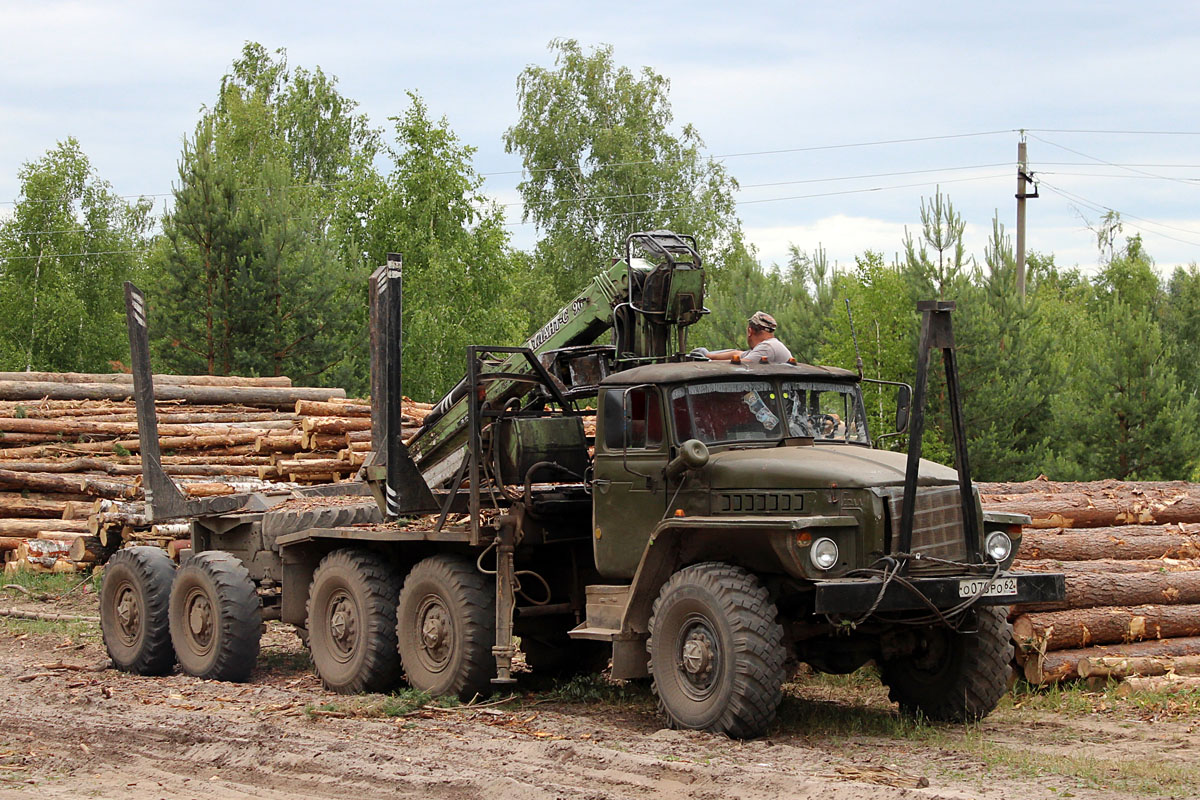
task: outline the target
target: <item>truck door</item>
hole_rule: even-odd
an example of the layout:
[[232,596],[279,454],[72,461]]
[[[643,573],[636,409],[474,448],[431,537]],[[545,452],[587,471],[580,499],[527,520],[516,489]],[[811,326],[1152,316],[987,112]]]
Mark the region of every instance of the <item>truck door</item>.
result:
[[593,500],[593,541],[596,564],[602,576],[614,578],[633,578],[649,535],[664,515],[667,501],[662,475],[668,459],[668,446],[660,391],[654,386],[610,387],[602,394],[594,463]]

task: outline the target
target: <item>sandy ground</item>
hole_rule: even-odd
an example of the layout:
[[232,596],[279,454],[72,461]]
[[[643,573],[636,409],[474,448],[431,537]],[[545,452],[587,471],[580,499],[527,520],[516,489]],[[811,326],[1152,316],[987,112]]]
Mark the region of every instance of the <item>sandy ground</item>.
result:
[[[663,730],[645,688],[630,687],[625,701],[603,686],[588,699],[572,701],[543,682],[540,692],[523,688],[516,702],[475,708],[433,709],[416,705],[405,695],[348,697],[326,693],[306,667],[302,648],[286,626],[270,626],[258,672],[249,685],[203,681],[180,675],[144,679],[116,672],[61,668],[95,666],[106,658],[95,625],[51,625],[0,619],[0,798],[331,798],[359,800],[396,797],[542,799],[676,798],[865,800],[869,798],[1103,798],[1200,796],[1200,736],[1192,716],[1166,705],[1109,707],[1100,695],[1092,709],[1048,710],[1044,698],[1009,701],[980,726],[922,726],[903,723],[880,689],[868,683],[806,678],[791,686],[776,729],[762,739],[742,743],[706,733]],[[66,603],[17,603],[18,607],[96,614],[94,597],[76,597]],[[923,788],[887,785],[921,781]]]

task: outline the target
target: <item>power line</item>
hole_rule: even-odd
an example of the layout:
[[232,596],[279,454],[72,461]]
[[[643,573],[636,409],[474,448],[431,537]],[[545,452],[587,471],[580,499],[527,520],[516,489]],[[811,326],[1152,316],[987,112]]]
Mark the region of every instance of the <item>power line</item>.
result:
[[1144,176],[1179,182],[1188,185],[1194,185],[1185,180],[1172,177],[1159,175],[1131,167],[1122,167],[1112,162],[1107,161],[1072,148],[1061,145],[1041,137],[1030,134],[1036,139],[1044,143],[1075,154],[1080,156],[1105,165],[1127,170]]
[[[1012,176],[1008,173],[1001,173],[940,181],[915,183],[844,190],[839,191],[749,200],[738,200],[733,203],[738,206],[795,200],[877,192],[898,189],[955,183],[988,180]],[[621,218],[635,216],[669,213],[684,210],[690,210],[701,207],[698,202],[666,208],[645,209],[637,211],[613,213],[595,216],[592,220]],[[538,223],[530,221],[504,223],[509,227]]]
[[150,249],[151,245],[147,244],[146,246],[135,249],[81,252],[73,253],[44,253],[40,255],[10,256],[0,256],[0,260],[10,261],[46,258],[78,257],[104,255],[123,254],[140,253]]
[[1173,131],[1151,130],[1108,130],[1086,129],[1046,129],[1024,128],[1019,130],[1027,132],[1060,133],[1096,134],[1109,135],[1144,135],[1187,136],[1200,135],[1200,131]]
[[[1151,225],[1178,231],[1192,235],[1200,235],[1200,231],[1181,228],[1123,212],[1119,210],[1086,198],[1077,194],[1055,186],[1045,181],[1040,181],[1038,186],[1043,186],[1065,199],[1080,203],[1098,212],[1109,212],[1118,214],[1123,221],[1128,218],[1139,221],[1147,225]],[[1141,226],[1130,224],[1134,228],[1152,234],[1185,244],[1200,247],[1200,242],[1182,239],[1156,230],[1149,230]]]

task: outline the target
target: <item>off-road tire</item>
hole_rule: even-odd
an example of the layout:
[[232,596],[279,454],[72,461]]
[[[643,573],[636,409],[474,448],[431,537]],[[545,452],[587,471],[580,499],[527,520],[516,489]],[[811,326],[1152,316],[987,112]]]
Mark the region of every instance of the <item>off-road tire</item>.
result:
[[480,573],[471,561],[450,555],[438,555],[421,560],[407,575],[400,596],[397,626],[398,649],[407,678],[412,687],[433,695],[455,695],[468,702],[477,694],[485,696],[491,693],[490,679],[495,676],[495,658],[490,651],[494,642],[495,608],[494,580]]
[[748,739],[762,734],[773,721],[782,698],[786,652],[782,644],[783,631],[768,593],[755,576],[741,568],[709,561],[676,571],[662,588],[653,606],[647,646],[654,693],[660,710],[672,727],[706,730]]
[[402,680],[401,662],[397,653],[396,614],[400,588],[400,577],[394,568],[378,555],[365,550],[343,549],[328,554],[318,565],[309,588],[307,607],[307,642],[313,663],[326,689],[341,693],[387,691],[397,686]]
[[988,715],[1007,691],[1012,655],[1011,626],[1007,619],[1007,606],[978,607],[971,612],[973,618],[964,620],[966,632],[954,632],[942,627],[924,629],[925,638],[916,653],[879,662],[881,681],[889,687],[890,700],[898,703],[902,712],[936,721],[957,722],[974,722]]
[[169,673],[175,663],[175,655],[171,642],[168,617],[169,598],[176,569],[174,563],[163,549],[147,546],[138,546],[119,551],[110,558],[106,566],[100,594],[101,625],[103,638],[108,653],[116,669],[142,675],[163,675]]
[[254,585],[241,561],[233,555],[220,551],[205,551],[191,556],[177,571],[170,597],[169,626],[176,657],[184,672],[199,678],[239,682],[248,680],[258,658],[262,626],[261,605]]

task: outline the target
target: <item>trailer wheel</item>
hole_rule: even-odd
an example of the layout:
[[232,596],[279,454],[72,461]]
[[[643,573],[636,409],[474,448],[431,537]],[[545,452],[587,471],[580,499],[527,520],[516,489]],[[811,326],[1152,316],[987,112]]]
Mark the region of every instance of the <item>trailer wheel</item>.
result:
[[192,556],[178,569],[171,593],[169,613],[171,638],[179,664],[185,673],[201,678],[240,682],[248,679],[258,657],[262,624],[261,607],[255,586],[242,562],[232,555],[221,551],[205,551]]
[[776,609],[758,578],[741,568],[719,563],[703,563],[678,570],[663,587],[653,606],[648,644],[649,667],[659,708],[672,727],[708,730],[740,738],[750,738],[762,734],[774,719],[782,698],[785,652]]
[[384,559],[369,551],[344,549],[332,552],[321,561],[312,579],[307,608],[307,640],[313,663],[326,689],[342,693],[389,690],[401,682],[401,665],[396,650],[396,610],[401,583],[395,571]]
[[168,610],[172,581],[175,575],[175,565],[166,552],[157,547],[139,546],[119,551],[110,558],[106,566],[100,594],[101,626],[106,650],[117,669],[141,675],[164,675],[175,665],[175,655],[171,645],[168,620]]
[[994,606],[977,608],[972,612],[974,619],[965,620],[970,631],[959,632],[940,626],[919,629],[915,650],[906,656],[879,662],[881,681],[890,688],[889,696],[906,714],[919,714],[934,721],[967,722],[980,720],[992,711],[1006,692],[1012,656],[1011,627],[1007,620],[1007,607]]
[[494,580],[480,573],[470,561],[453,556],[439,555],[423,559],[409,572],[400,595],[397,630],[398,648],[408,680],[414,688],[435,695],[455,694],[464,700],[491,693],[490,680],[495,674],[495,660],[491,651],[494,639],[495,610]]

